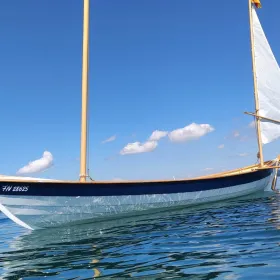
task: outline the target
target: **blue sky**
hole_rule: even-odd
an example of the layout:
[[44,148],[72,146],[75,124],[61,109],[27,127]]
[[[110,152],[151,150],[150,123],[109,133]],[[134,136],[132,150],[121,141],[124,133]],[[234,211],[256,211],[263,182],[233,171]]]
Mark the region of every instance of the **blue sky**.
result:
[[[226,169],[242,166],[256,162],[257,143],[254,130],[248,127],[252,118],[243,114],[244,111],[254,111],[254,106],[248,19],[248,1],[229,1],[219,0],[203,5],[201,1],[169,0],[91,0],[90,21],[90,69],[89,76],[90,112],[90,175],[96,179],[151,179],[189,176]],[[0,53],[0,89],[2,100],[0,104],[1,146],[0,173],[13,175],[20,168],[31,161],[40,158],[45,150],[51,152],[54,159],[53,167],[38,176],[61,179],[77,179],[79,174],[80,138],[82,22],[82,0],[1,1],[0,16],[0,32],[1,36]],[[194,123],[211,125],[215,130],[197,140],[175,143],[167,137],[162,138],[153,152],[121,155],[120,151],[129,143],[146,141],[154,130],[172,131]],[[279,20],[280,1],[275,0],[267,1],[262,0],[263,8],[257,11],[276,58],[280,61]],[[280,140],[264,146],[265,159],[274,158],[280,151]],[[107,143],[101,142],[115,135],[115,140]],[[218,148],[223,143],[224,149]]]

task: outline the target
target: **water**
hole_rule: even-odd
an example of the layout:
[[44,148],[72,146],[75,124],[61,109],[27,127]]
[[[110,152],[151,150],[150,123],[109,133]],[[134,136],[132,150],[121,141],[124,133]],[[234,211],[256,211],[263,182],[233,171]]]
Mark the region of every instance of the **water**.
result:
[[41,279],[136,279],[280,279],[280,195],[265,195],[259,194],[241,199],[212,204],[201,207],[195,207],[175,210],[95,224],[93,223],[61,228],[30,232],[17,226],[0,214],[0,279],[24,279],[28,280]]

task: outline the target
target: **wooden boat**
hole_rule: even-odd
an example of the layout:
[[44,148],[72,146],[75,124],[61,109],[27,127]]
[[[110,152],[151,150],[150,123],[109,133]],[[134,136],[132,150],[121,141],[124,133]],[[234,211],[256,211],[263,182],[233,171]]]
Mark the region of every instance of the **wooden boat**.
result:
[[124,215],[133,215],[149,211],[165,209],[169,207],[190,205],[210,202],[239,197],[260,191],[271,191],[275,188],[280,157],[264,162],[262,146],[280,137],[280,128],[278,119],[280,104],[280,70],[268,43],[258,18],[256,9],[260,7],[260,2],[256,0],[249,0],[249,10],[255,104],[255,113],[246,113],[254,116],[256,126],[259,151],[257,164],[225,172],[195,178],[178,180],[136,181],[107,182],[89,181],[87,171],[87,124],[88,48],[89,0],[84,0],[83,66],[82,93],[81,163],[80,179],[76,181],[65,181],[13,176],[0,176],[0,210],[8,217],[16,223],[28,229],[33,229],[57,226],[67,223],[113,218]]

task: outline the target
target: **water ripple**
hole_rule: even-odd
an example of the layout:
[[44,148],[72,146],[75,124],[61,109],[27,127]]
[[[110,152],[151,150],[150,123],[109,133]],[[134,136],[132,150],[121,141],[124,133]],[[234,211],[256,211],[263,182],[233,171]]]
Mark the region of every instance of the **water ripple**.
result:
[[28,232],[16,226],[3,216],[0,216],[0,272],[2,279],[22,279],[26,280],[41,279],[124,279],[128,278],[143,279],[280,279],[280,195],[269,196],[258,195],[248,197],[238,201],[230,201],[203,206],[176,210],[99,223],[91,223],[60,228]]

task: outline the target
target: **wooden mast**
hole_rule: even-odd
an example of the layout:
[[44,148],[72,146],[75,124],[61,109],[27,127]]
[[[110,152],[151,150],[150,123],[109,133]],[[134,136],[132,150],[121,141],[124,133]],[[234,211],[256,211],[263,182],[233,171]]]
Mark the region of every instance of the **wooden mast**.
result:
[[260,118],[258,117],[259,113],[259,105],[258,92],[256,74],[255,56],[254,51],[254,36],[252,28],[252,0],[249,0],[249,11],[250,27],[251,43],[252,63],[253,76],[254,84],[255,107],[256,113],[256,126],[257,130],[258,146],[259,148],[260,164],[262,168],[264,164],[263,154],[262,143],[261,139],[261,135]]
[[87,101],[88,103],[88,56],[89,50],[88,46],[89,40],[89,0],[84,0],[83,23],[83,47],[82,70],[82,101],[81,124],[81,144],[80,167],[80,182],[85,182],[87,177],[87,119],[88,111],[87,113],[88,106]]

